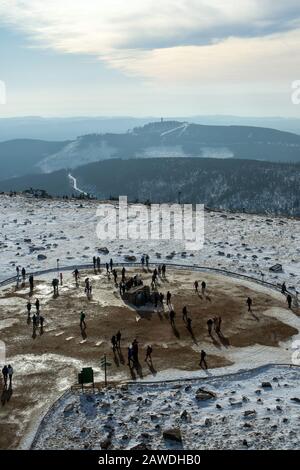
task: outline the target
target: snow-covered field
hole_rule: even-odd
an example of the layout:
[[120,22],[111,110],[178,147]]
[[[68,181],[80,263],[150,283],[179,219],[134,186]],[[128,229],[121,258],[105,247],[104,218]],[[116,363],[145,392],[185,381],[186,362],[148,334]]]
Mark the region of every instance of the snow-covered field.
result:
[[[140,444],[154,449],[174,447],[195,448],[299,448],[299,402],[300,396],[299,367],[264,366],[271,362],[291,362],[292,342],[299,337],[299,333],[277,347],[256,344],[242,348],[229,348],[224,353],[233,365],[207,371],[181,371],[174,369],[162,370],[155,377],[156,385],[138,382],[131,385],[104,390],[99,393],[82,395],[69,392],[56,404],[44,422],[35,444],[35,448],[98,448],[109,443],[110,447],[128,449]],[[99,201],[42,200],[19,196],[12,197],[0,195],[0,225],[1,229],[0,248],[0,281],[16,274],[16,265],[33,271],[56,268],[58,258],[60,267],[91,263],[93,255],[100,255],[102,265],[112,257],[115,262],[122,262],[127,255],[135,256],[138,262],[143,253],[149,253],[151,263],[171,262],[186,265],[219,268],[280,284],[285,281],[288,288],[294,293],[299,290],[300,272],[300,220],[238,213],[205,212],[205,245],[201,251],[188,252],[180,241],[147,240],[98,240],[95,227],[99,221],[96,213]],[[299,315],[290,313],[284,306],[267,310],[266,314],[300,331]],[[168,428],[180,428],[182,443],[165,439],[162,432]],[[203,401],[194,399],[199,386],[216,393],[217,398]],[[277,263],[283,264],[283,273],[271,273],[268,268]],[[0,332],[8,328],[5,317],[0,323]],[[255,284],[256,292],[267,292],[266,288]],[[170,384],[162,381],[172,378],[179,381],[179,376],[182,381]],[[260,387],[263,381],[269,381],[273,387]],[[282,294],[272,291],[274,298],[282,299]],[[245,279],[239,284],[251,287]],[[109,251],[105,254],[98,249],[105,247]],[[244,411],[256,411],[245,417]],[[263,368],[253,370],[257,365]]]
[[[56,268],[56,260],[60,259],[60,266],[89,263],[100,247],[108,247],[109,253],[105,256],[101,254],[101,263],[113,257],[115,261],[123,261],[125,255],[134,254],[139,262],[142,253],[149,253],[150,261],[159,263],[164,260],[175,263],[198,265],[217,268],[222,268],[261,279],[263,274],[266,281],[281,283],[284,279],[290,289],[299,289],[300,271],[300,221],[281,217],[271,217],[239,213],[205,212],[205,244],[203,249],[195,252],[186,252],[183,242],[174,240],[102,240],[97,239],[96,226],[99,221],[96,212],[99,202],[93,201],[35,200],[19,196],[15,197],[0,196],[0,225],[1,229],[0,250],[0,280],[15,274],[16,265],[23,266],[29,270]],[[284,272],[280,274],[269,273],[269,267],[276,263],[282,264]],[[39,254],[45,255],[47,259],[37,260]]]
[[[53,407],[44,420],[33,445],[34,449],[62,449],[99,448],[130,449],[135,448],[168,449],[299,449],[300,413],[300,394],[299,369],[295,367],[277,366],[266,366],[251,372],[247,371],[208,379],[154,384],[130,384],[83,394],[76,392],[69,392]],[[203,394],[197,394],[198,388],[215,393],[215,398],[204,399]],[[170,431],[177,436],[177,441],[164,437],[164,431]]]

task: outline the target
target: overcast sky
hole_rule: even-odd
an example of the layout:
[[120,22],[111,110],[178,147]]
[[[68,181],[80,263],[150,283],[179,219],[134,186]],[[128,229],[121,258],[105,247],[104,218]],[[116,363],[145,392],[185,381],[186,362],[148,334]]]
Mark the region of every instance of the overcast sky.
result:
[[203,114],[227,114],[249,116],[300,116],[300,107],[291,103],[291,86],[293,81],[300,80],[300,0],[75,0],[0,0],[0,80],[5,82],[7,90],[7,105],[0,105],[0,116],[40,115],[47,116],[98,115],[173,116],[187,116]]

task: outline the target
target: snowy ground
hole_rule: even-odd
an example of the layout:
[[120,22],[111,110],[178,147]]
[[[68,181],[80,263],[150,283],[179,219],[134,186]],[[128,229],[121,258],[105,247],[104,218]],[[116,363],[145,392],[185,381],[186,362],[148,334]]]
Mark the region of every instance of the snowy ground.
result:
[[[127,254],[134,254],[139,262],[141,254],[149,253],[151,262],[160,262],[164,260],[186,264],[197,264],[210,267],[222,268],[261,279],[263,273],[264,279],[276,283],[285,279],[289,288],[300,289],[300,220],[243,214],[231,214],[219,212],[205,212],[205,244],[203,250],[187,253],[183,243],[174,240],[168,241],[113,240],[100,241],[96,235],[96,226],[99,221],[96,212],[99,202],[91,201],[35,200],[19,196],[15,197],[0,196],[0,226],[1,230],[0,249],[0,263],[1,267],[0,280],[15,274],[16,265],[23,266],[29,270],[56,268],[56,259],[60,259],[60,266],[89,263],[99,248],[104,246],[109,249],[109,254],[100,256],[103,263],[111,258],[121,261]],[[282,264],[284,271],[281,275],[269,273],[269,267],[276,263]],[[38,261],[38,254],[47,255],[46,259]]]
[[[67,394],[48,417],[36,444],[37,448],[98,447],[110,432],[113,448],[130,448],[140,443],[156,448],[170,447],[170,443],[163,439],[161,430],[171,426],[181,427],[184,448],[246,448],[245,439],[250,448],[297,448],[298,444],[299,422],[297,414],[299,403],[290,399],[299,397],[299,369],[279,367],[246,372],[230,377],[216,378],[216,374],[225,374],[264,365],[270,362],[291,362],[292,341],[299,338],[300,317],[286,310],[286,304],[268,310],[263,313],[295,329],[299,332],[278,346],[254,344],[243,347],[230,347],[223,352],[232,365],[205,372],[173,369],[162,370],[157,373],[155,386],[138,383],[129,387],[129,391],[112,389],[101,394],[80,396],[75,394]],[[148,253],[152,263],[167,262],[227,269],[234,272],[248,275],[276,283],[285,281],[289,289],[299,290],[300,272],[300,220],[243,214],[233,214],[218,212],[205,212],[205,245],[203,251],[187,252],[183,244],[176,241],[98,240],[96,234],[97,217],[96,212],[99,202],[89,201],[37,200],[19,196],[15,197],[0,196],[0,252],[1,280],[14,275],[17,265],[31,271],[55,268],[57,258],[61,266],[89,263],[100,247],[107,247],[109,251],[106,255],[100,254],[102,264],[112,258],[116,261],[122,261],[126,255],[135,255],[138,262],[142,253]],[[28,385],[28,396],[32,402],[31,409],[20,408],[16,417],[11,413],[12,420],[21,423],[34,411],[33,419],[37,422],[49,406],[74,380],[76,373],[83,365],[81,359],[71,357],[66,369],[62,363],[54,377],[49,367],[42,382],[38,381],[36,390]],[[24,305],[8,296],[2,306],[5,316],[0,319],[0,340],[9,329],[17,328],[14,311],[22,318]],[[15,356],[16,371],[23,362],[34,381],[37,350]],[[197,403],[193,397],[200,386],[216,392],[218,399]],[[197,382],[191,382],[192,389],[184,390],[187,384],[167,385],[159,380],[186,378],[198,376]],[[24,395],[22,377],[16,375],[16,390],[10,403],[12,407]],[[52,384],[46,401],[36,402],[35,393],[39,394],[44,383]],[[247,281],[228,279],[228,283],[242,286],[247,289],[255,286]],[[272,274],[268,268],[276,263],[283,264],[283,274]],[[272,390],[263,389],[260,396],[256,391],[264,380],[272,381]],[[235,398],[238,403],[244,394],[251,400],[231,405],[229,398]],[[254,417],[244,418],[243,411],[257,409]],[[116,306],[101,295],[102,307]],[[280,293],[272,291],[273,300],[284,303]],[[74,412],[62,413],[66,406],[74,401]],[[49,288],[46,292],[39,291],[42,301],[51,295]],[[192,415],[185,420],[180,417],[185,408]],[[255,284],[257,292],[268,294],[267,289]],[[55,362],[57,356],[44,354],[46,360]],[[209,353],[214,353],[212,345],[205,345]],[[75,335],[66,332],[66,342]],[[44,255],[46,259],[38,260],[38,255]],[[31,335],[23,343],[28,346]],[[213,423],[205,422],[205,418],[211,418]],[[150,437],[140,437],[144,431]],[[64,289],[73,288],[71,282]],[[124,415],[124,405],[129,412]],[[273,381],[273,377],[278,377],[279,382]],[[151,415],[158,415],[157,421]],[[7,311],[12,313],[7,319]],[[67,273],[65,279],[69,282]]]
[[[299,448],[300,414],[300,398],[299,367],[267,366],[253,371],[201,380],[184,381],[172,383],[146,384],[135,384],[82,394],[77,392],[68,392],[52,409],[43,422],[37,435],[33,448],[38,449],[57,449],[88,448],[99,449],[103,447],[118,449],[130,449],[136,447],[158,449],[295,449]],[[196,398],[199,387],[217,394],[215,398],[200,401]],[[170,429],[181,435],[182,443],[163,438],[163,432]],[[270,387],[262,387],[263,382],[269,382]]]

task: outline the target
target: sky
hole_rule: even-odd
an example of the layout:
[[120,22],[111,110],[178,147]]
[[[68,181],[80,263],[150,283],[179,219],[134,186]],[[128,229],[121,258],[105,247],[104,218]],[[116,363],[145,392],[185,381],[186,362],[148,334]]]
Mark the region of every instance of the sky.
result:
[[184,116],[215,114],[250,116],[267,116],[300,117],[300,106],[292,103],[292,83],[300,79],[300,0],[158,0],[17,0],[0,0],[0,93],[6,87],[6,104],[0,104],[0,117],[32,115],[51,116]]

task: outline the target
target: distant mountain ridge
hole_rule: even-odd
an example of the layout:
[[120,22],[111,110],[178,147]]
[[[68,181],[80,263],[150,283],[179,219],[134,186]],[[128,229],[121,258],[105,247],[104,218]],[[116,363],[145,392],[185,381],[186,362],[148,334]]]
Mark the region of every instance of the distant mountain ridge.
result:
[[300,135],[266,128],[243,126],[217,126],[194,124],[176,121],[161,121],[146,124],[125,133],[88,134],[71,141],[53,142],[30,140],[17,140],[0,143],[0,179],[4,180],[14,176],[21,176],[26,174],[52,172],[62,169],[74,169],[85,164],[114,158],[129,159],[142,159],[162,157],[169,158],[177,157],[182,158],[192,157],[226,159],[247,159],[277,162],[300,162]]
[[[180,193],[181,203],[202,203],[211,208],[259,213],[288,215],[300,217],[300,164],[289,164],[233,159],[187,158],[167,158],[133,159],[126,160],[114,159],[91,163],[77,168],[72,171],[72,176],[77,179],[77,184],[80,189],[101,199],[118,198],[119,195],[128,195],[129,201],[152,202],[177,202]],[[5,181],[0,181],[0,191],[22,191],[31,187],[46,190],[49,194],[62,196],[76,193],[72,187],[66,170],[60,170],[49,174],[23,176]]]

